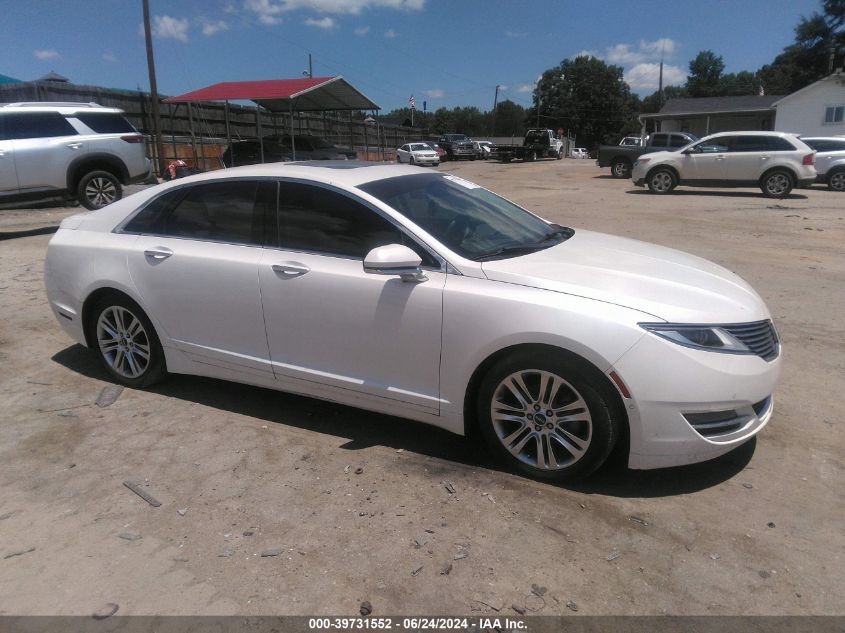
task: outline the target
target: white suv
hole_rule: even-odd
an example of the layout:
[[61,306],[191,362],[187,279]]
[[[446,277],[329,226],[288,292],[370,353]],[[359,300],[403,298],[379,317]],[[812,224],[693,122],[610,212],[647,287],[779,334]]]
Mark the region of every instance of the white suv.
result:
[[793,134],[757,131],[753,132],[728,132],[711,135],[677,150],[657,152],[643,155],[633,164],[632,179],[637,186],[647,185],[652,193],[667,194],[679,185],[699,187],[760,187],[766,197],[781,198],[787,196],[794,187],[809,185],[816,180],[815,152]]
[[145,153],[144,137],[125,119],[121,110],[103,107],[93,103],[14,103],[0,107],[0,203],[60,196],[76,197],[88,210],[100,208],[122,197],[122,186],[150,178],[151,164]]

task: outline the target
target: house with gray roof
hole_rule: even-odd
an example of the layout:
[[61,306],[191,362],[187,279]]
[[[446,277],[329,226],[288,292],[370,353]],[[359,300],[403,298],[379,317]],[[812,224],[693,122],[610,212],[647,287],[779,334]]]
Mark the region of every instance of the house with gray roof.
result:
[[781,95],[762,95],[758,96],[736,96],[689,98],[677,98],[668,100],[658,113],[639,115],[644,128],[667,132],[690,132],[700,137],[717,132],[744,130],[774,130],[775,114],[775,103],[784,97]]

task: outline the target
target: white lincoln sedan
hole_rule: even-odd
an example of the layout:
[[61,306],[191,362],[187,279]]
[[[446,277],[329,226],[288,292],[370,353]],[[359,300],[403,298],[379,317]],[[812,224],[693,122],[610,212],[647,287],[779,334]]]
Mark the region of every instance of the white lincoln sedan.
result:
[[476,428],[491,450],[510,465],[538,478],[561,480],[587,475],[602,464],[619,440],[624,440],[630,468],[647,469],[704,461],[731,450],[759,432],[772,416],[772,398],[781,362],[779,341],[766,305],[745,281],[711,262],[667,248],[550,223],[475,184],[452,175],[409,166],[323,161],[243,167],[186,178],[140,192],[98,211],[66,218],[50,242],[45,269],[48,300],[60,324],[75,339],[93,350],[114,380],[131,387],[146,387],[172,373],[203,375],[297,393],[426,422],[463,435]]

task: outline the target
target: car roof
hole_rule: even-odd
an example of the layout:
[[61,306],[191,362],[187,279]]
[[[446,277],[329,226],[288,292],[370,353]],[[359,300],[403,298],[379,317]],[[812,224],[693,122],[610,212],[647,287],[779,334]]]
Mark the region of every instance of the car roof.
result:
[[27,102],[25,103],[13,103],[5,104],[0,107],[0,115],[9,113],[56,112],[63,115],[70,115],[81,112],[92,113],[100,113],[121,114],[125,113],[122,109],[105,107],[95,103],[81,103],[63,102],[59,103],[43,102]]
[[349,187],[356,187],[367,182],[400,176],[421,173],[431,173],[431,170],[413,166],[388,163],[354,160],[319,160],[315,161],[301,161],[242,166],[213,171],[183,178],[173,182],[185,184],[225,178],[243,178],[254,177],[258,178],[275,177],[309,180],[323,183]]

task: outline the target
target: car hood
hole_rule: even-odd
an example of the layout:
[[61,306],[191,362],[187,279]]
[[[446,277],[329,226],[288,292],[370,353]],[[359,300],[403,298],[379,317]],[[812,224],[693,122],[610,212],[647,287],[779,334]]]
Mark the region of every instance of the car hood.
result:
[[759,295],[742,279],[730,271],[704,259],[676,250],[626,238],[579,230],[569,239],[551,248],[518,257],[484,262],[481,269],[490,280],[528,286],[585,297],[634,309],[669,322],[686,323],[740,323],[770,318],[768,312]]

